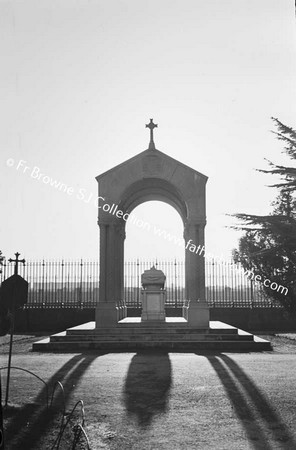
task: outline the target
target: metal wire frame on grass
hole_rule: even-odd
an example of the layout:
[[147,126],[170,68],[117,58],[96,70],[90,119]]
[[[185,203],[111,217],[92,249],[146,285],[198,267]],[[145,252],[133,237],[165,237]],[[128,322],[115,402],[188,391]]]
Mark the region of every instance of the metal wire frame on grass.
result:
[[[35,377],[43,383],[45,387],[46,393],[46,400],[47,410],[49,407],[49,391],[48,384],[40,377],[31,371],[30,370],[14,366],[11,366],[10,369],[13,369],[23,371]],[[0,370],[7,370],[8,368],[8,366],[4,366],[6,367],[1,367]]]
[[[43,383],[45,388],[46,396],[46,406],[47,410],[52,407],[56,390],[58,388],[62,391],[63,405],[61,415],[62,415],[61,420],[59,432],[57,437],[51,449],[52,450],[58,450],[60,447],[61,440],[66,428],[67,427],[77,408],[80,406],[81,418],[81,423],[76,423],[73,428],[74,436],[72,446],[72,450],[75,450],[77,444],[81,436],[86,440],[87,450],[91,450],[89,441],[88,437],[84,428],[85,419],[85,415],[84,404],[82,400],[77,401],[69,414],[66,413],[66,407],[65,394],[63,385],[60,381],[56,381],[52,389],[51,400],[49,404],[49,385],[43,379],[33,372],[29,370],[20,367],[12,366],[11,369],[18,370],[25,372],[33,376]],[[0,370],[6,370],[9,368],[6,366],[0,368]],[[65,423],[65,416],[67,419]]]
[[74,450],[75,449],[81,435],[86,439],[87,446],[87,450],[90,450],[90,447],[89,440],[84,429],[85,418],[84,405],[82,400],[80,400],[76,402],[76,403],[69,414],[65,423],[63,419],[61,424],[59,433],[55,442],[51,448],[51,450],[58,450],[60,447],[61,440],[64,433],[76,409],[79,405],[81,406],[82,422],[77,424],[73,427],[74,431],[74,438],[72,446],[72,450]]

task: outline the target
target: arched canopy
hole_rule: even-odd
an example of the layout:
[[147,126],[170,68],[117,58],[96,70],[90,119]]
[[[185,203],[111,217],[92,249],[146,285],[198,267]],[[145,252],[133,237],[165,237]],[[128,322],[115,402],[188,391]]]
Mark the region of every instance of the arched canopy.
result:
[[[106,209],[99,204],[98,215],[98,223],[100,227],[100,277],[99,302],[97,308],[97,326],[106,326],[106,323],[116,324],[116,302],[123,299],[124,285],[124,248],[126,220],[123,215],[128,216],[136,206],[150,200],[159,200],[167,203],[176,209],[180,215],[184,224],[185,254],[185,284],[186,298],[195,302],[195,307],[199,308],[205,297],[205,281],[204,258],[195,254],[195,249],[204,249],[204,227],[206,222],[205,207],[205,188],[207,180],[206,176],[152,147],[106,172],[96,177],[99,187],[99,197],[109,204]],[[194,322],[193,318],[195,313],[191,313],[189,321]],[[208,314],[206,320],[202,322],[203,326],[208,320]],[[117,215],[116,211],[120,211],[121,214]]]
[[144,178],[146,179],[139,180],[130,185],[125,191],[122,196],[122,200],[119,204],[119,209],[129,214],[131,213],[134,208],[143,203],[148,201],[155,200],[162,201],[174,207],[180,215],[184,225],[188,217],[188,213],[186,204],[180,193],[176,187],[166,180],[155,178]]
[[[173,206],[179,213],[184,223],[196,223],[205,224],[205,187],[207,180],[206,176],[163,153],[158,150],[146,150],[141,153],[108,171],[96,177],[99,185],[99,196],[103,197],[108,204],[114,204],[125,213],[130,213],[135,207],[144,202],[150,200],[161,200]],[[118,222],[118,219],[102,209],[99,209],[99,223],[105,223]]]

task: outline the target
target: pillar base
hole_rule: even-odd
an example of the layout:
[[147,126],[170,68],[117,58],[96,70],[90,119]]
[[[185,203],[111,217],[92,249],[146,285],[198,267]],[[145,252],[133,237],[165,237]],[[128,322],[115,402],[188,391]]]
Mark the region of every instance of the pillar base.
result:
[[114,302],[100,302],[97,304],[96,311],[96,328],[116,327],[118,322],[118,316],[117,312],[116,303]]
[[200,328],[209,328],[209,322],[210,318],[209,309],[207,302],[203,301],[195,301],[191,300],[189,304],[188,315],[188,325],[193,327]]
[[143,322],[147,321],[160,322],[165,322],[165,313],[142,313],[141,317],[141,321]]
[[145,290],[142,290],[141,300],[142,304],[142,308],[141,321],[144,322],[150,321],[165,322],[165,303],[166,291],[158,289],[149,289]]

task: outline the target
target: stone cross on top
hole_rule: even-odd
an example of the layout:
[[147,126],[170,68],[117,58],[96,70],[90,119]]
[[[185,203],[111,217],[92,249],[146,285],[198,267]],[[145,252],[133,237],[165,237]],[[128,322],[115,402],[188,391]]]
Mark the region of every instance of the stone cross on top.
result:
[[150,119],[150,123],[148,124],[146,124],[146,128],[149,128],[150,130],[150,138],[149,149],[151,150],[155,150],[155,146],[153,138],[153,132],[154,128],[158,127],[158,125],[153,123],[153,119]]
[[17,276],[18,272],[18,264],[21,263],[25,264],[25,259],[19,260],[20,253],[16,252],[18,253],[15,253],[15,255],[16,259],[14,260],[10,258],[8,261],[11,262],[15,262],[15,265],[14,272]]

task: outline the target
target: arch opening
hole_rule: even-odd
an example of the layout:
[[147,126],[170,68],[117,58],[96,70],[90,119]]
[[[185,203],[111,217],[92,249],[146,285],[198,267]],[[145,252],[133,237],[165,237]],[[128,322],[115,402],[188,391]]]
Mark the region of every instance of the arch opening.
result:
[[148,200],[140,204],[132,210],[126,224],[126,236],[124,246],[124,297],[127,307],[138,308],[138,316],[141,305],[141,275],[144,271],[154,266],[164,272],[166,277],[166,307],[181,307],[185,298],[185,263],[184,259],[185,253],[184,227],[182,219],[176,209],[166,202],[162,201],[152,201]]
[[132,259],[132,258],[158,260],[163,259],[184,259],[185,250],[184,231],[184,225],[181,216],[173,206],[163,200],[145,200],[131,211],[125,226],[126,235],[125,244],[125,261]]

